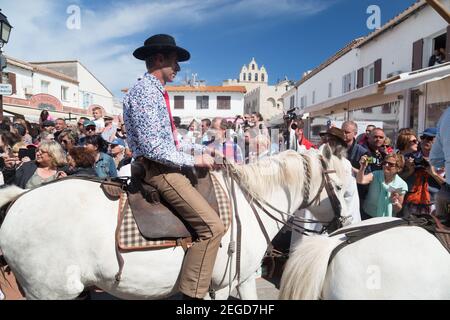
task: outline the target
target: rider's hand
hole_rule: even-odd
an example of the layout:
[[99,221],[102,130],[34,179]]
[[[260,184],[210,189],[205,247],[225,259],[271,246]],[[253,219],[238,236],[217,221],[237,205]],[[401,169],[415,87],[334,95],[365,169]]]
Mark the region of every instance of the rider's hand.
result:
[[207,154],[202,154],[204,155],[198,155],[194,157],[194,166],[199,167],[205,167],[209,169],[212,169],[214,164],[214,158]]

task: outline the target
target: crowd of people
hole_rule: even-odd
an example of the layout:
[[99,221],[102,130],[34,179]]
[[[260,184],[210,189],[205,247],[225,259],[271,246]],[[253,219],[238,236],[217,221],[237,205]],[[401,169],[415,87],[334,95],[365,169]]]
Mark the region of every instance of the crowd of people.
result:
[[76,124],[71,125],[61,118],[53,119],[47,110],[43,110],[38,123],[31,123],[19,118],[12,122],[6,117],[0,125],[0,146],[2,154],[0,162],[3,184],[14,184],[22,188],[29,189],[62,177],[73,175],[84,175],[102,178],[118,176],[118,170],[131,161],[131,155],[126,143],[126,132],[122,123],[112,124],[113,117],[102,117],[95,108],[93,114],[93,121],[86,117],[81,117]]
[[[369,124],[364,134],[357,136],[358,128],[356,123],[352,121],[343,122],[342,128],[321,132],[321,142],[316,146],[304,136],[304,122],[300,119],[292,119],[287,129],[290,134],[288,139],[284,131],[267,129],[262,115],[256,112],[235,117],[233,121],[218,117],[211,119],[192,120],[188,125],[181,125],[180,118],[174,117],[178,140],[207,146],[219,164],[223,159],[239,164],[246,164],[287,149],[294,150],[301,153],[312,148],[317,149],[322,144],[333,140],[344,149],[346,158],[350,161],[357,183],[360,202],[360,212],[362,220],[382,216],[408,216],[412,214],[430,214],[434,209],[434,197],[445,182],[445,168],[434,168],[428,161],[436,133],[436,128],[427,128],[418,136],[412,129],[406,128],[400,130],[395,145],[391,142],[382,129]],[[116,124],[111,117],[101,117],[101,110],[94,109],[92,120],[81,116],[76,125],[68,125],[63,118],[53,119],[46,109],[41,114],[39,124],[32,124],[22,119],[16,119],[11,124],[6,117],[0,128],[0,147],[3,153],[0,162],[4,184],[12,184],[28,189],[59,178],[74,175],[84,175],[102,178],[120,176],[120,170],[134,161],[126,137],[126,129],[122,121]],[[125,169],[121,175],[128,175],[130,171]]]

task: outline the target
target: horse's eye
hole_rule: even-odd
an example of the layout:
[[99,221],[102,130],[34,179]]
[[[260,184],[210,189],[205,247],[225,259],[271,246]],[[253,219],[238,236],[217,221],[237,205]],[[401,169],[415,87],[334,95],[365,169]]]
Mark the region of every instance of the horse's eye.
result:
[[336,187],[338,191],[341,191],[342,190],[342,186],[337,185]]

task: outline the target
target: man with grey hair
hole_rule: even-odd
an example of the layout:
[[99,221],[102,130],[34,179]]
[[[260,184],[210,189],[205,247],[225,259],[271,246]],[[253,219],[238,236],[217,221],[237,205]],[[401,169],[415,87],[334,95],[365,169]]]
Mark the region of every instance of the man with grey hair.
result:
[[356,138],[358,130],[358,125],[353,121],[349,120],[342,123],[342,130],[344,134],[345,142],[347,146],[347,158],[352,165],[355,175],[358,171],[360,166],[359,162],[362,156],[368,154],[368,150],[361,145],[357,143]]

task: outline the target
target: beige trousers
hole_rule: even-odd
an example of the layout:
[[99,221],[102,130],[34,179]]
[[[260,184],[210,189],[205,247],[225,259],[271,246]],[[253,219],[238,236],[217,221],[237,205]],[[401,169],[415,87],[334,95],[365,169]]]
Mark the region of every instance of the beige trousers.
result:
[[179,285],[179,290],[183,293],[194,298],[203,298],[208,291],[212,275],[213,269],[221,239],[224,233],[224,226],[219,216],[203,197],[192,185],[189,179],[182,174],[181,170],[163,165],[144,158],[138,160],[145,165],[146,173],[145,182],[151,185],[159,191],[161,195],[190,225],[197,233],[198,239],[187,252],[182,267]]

